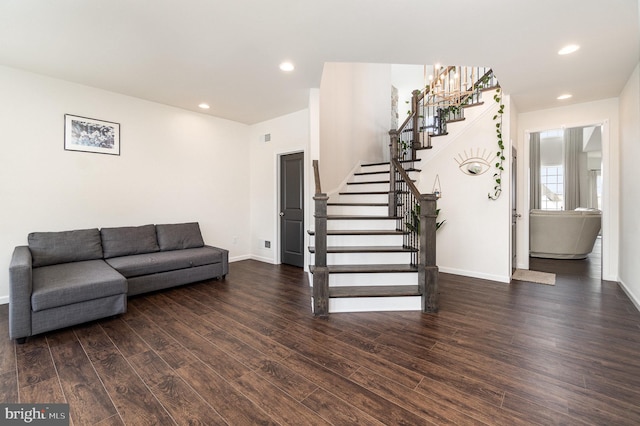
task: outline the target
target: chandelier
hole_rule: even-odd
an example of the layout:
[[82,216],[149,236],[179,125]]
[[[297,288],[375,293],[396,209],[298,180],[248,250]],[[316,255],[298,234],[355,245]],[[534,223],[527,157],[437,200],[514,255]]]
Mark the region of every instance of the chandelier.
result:
[[[429,75],[428,79],[429,81],[425,86],[429,88],[428,96],[424,97],[425,106],[452,106],[456,107],[461,105],[469,96],[473,94],[473,86],[474,78],[475,68],[471,67],[450,66],[446,67],[436,64],[434,67],[434,74]],[[425,81],[426,79],[426,65],[425,67]]]

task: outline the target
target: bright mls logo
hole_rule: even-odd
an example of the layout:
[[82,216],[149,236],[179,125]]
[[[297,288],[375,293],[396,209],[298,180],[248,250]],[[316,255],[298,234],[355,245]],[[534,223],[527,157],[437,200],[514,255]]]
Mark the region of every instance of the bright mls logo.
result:
[[26,425],[69,426],[69,404],[0,404],[0,426],[9,425]]

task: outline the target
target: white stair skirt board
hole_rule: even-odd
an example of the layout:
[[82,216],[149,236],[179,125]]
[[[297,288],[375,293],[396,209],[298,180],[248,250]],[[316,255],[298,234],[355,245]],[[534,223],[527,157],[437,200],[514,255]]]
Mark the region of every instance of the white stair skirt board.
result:
[[365,312],[398,311],[421,311],[421,296],[406,296],[404,297],[365,297],[343,298],[333,298],[329,299],[329,313]]
[[355,286],[388,286],[395,285],[400,286],[417,285],[418,281],[418,272],[411,272],[409,273],[334,273],[329,275],[329,286],[332,287]]
[[347,265],[364,264],[368,265],[375,264],[409,264],[411,261],[410,253],[401,252],[403,253],[327,253],[327,265]]

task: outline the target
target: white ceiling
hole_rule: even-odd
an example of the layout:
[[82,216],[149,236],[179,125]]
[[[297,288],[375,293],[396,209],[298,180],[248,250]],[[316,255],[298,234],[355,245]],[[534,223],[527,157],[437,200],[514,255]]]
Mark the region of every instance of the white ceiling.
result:
[[[212,105],[207,114],[251,124],[308,107],[308,89],[319,86],[324,62],[360,62],[402,64],[480,65],[493,67],[505,92],[511,95],[520,113],[560,105],[555,97],[567,91],[575,96],[565,103],[578,103],[618,96],[640,58],[638,0],[193,0],[0,0],[0,64],[195,111],[202,101]],[[581,44],[581,50],[563,58],[555,53],[567,43]],[[289,75],[277,69],[285,58],[294,62],[297,69]]]

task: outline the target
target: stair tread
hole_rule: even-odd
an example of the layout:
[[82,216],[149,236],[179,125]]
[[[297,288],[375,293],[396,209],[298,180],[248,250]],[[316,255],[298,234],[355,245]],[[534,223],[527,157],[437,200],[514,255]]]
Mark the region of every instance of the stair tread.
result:
[[418,285],[405,285],[401,286],[351,286],[329,287],[329,297],[390,297],[415,296],[419,296],[420,293]]
[[389,191],[363,191],[359,192],[353,191],[354,192],[348,191],[350,192],[339,192],[339,195],[376,195],[389,194]]
[[351,182],[347,182],[347,185],[354,185],[373,184],[388,184],[391,182],[388,180],[381,180],[377,181],[365,181]]
[[[416,252],[417,249],[408,247],[398,246],[328,246],[327,249],[327,253],[407,253]],[[315,253],[315,246],[309,246],[310,253]]]
[[[372,163],[362,164],[361,167],[367,167],[374,166],[387,165],[390,163],[388,162],[380,162],[378,163]],[[416,159],[414,160],[403,160],[399,161],[402,163],[415,162],[421,161],[421,159]]]
[[[328,230],[326,235],[344,235],[342,236],[351,235],[404,235],[409,233],[398,230]],[[310,235],[315,235],[315,231],[310,230],[306,232]]]
[[[384,171],[366,172],[362,172],[354,173],[354,176],[366,176],[370,175],[389,174],[391,170],[386,170]],[[406,168],[405,171],[410,172],[421,172],[421,169],[411,168]]]
[[[408,264],[353,264],[349,265],[328,265],[327,268],[329,273],[413,273],[418,271],[417,266]],[[310,270],[313,274],[315,267],[315,265],[310,265]]]
[[356,206],[375,207],[388,207],[388,203],[327,203],[327,206]]
[[[462,105],[463,108],[467,108],[477,106],[483,105],[484,103],[484,101],[478,101],[480,102],[471,103]],[[485,89],[481,90],[484,91]]]
[[[364,176],[369,175],[388,174],[389,172],[389,170],[385,170],[381,171],[365,172],[358,172],[354,173],[354,176]],[[387,163],[382,163],[385,164],[389,164]]]
[[329,220],[396,220],[402,217],[392,216],[366,215],[328,215],[327,218]]

